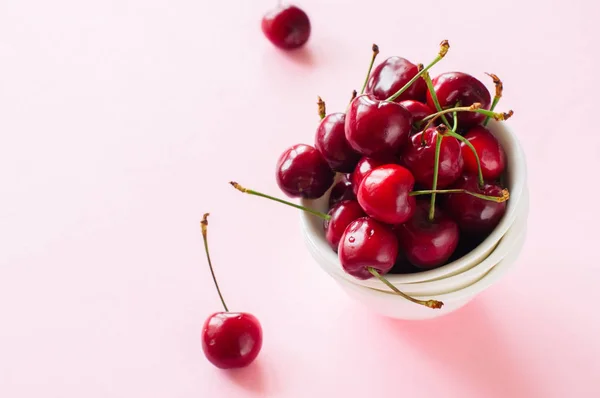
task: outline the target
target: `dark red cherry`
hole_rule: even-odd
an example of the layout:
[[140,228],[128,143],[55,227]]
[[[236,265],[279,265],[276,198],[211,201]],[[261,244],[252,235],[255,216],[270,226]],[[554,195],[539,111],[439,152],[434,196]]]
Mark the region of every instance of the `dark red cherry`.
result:
[[338,256],[344,271],[358,279],[370,279],[372,275],[367,268],[372,267],[382,275],[386,274],[394,265],[398,254],[398,241],[391,227],[383,224],[369,217],[362,217],[351,222],[347,227],[339,243]]
[[351,182],[354,195],[358,195],[358,188],[364,177],[368,173],[373,169],[380,166],[391,163],[397,163],[397,161],[391,157],[385,159],[379,160],[367,157],[362,157],[356,166],[354,171],[351,175]]
[[[460,72],[449,72],[438,76],[433,79],[434,90],[442,108],[450,108],[455,106],[459,101],[461,106],[469,106],[475,103],[480,103],[482,109],[489,109],[491,98],[489,91],[483,83],[474,77],[468,74]],[[458,127],[465,128],[479,124],[485,119],[484,115],[473,112],[457,112]],[[436,108],[431,95],[428,90],[427,95],[427,104],[432,108]]]
[[[479,125],[472,128],[463,136],[472,144],[476,151],[480,160],[483,177],[488,180],[494,180],[500,177],[505,168],[505,153],[499,142],[487,128]],[[470,148],[461,142],[462,155],[466,172],[474,174],[478,174],[478,168],[475,156]]]
[[212,364],[222,369],[239,368],[247,366],[255,360],[261,349],[262,345],[262,329],[260,324],[256,317],[248,313],[230,312],[218,312],[210,316],[205,322],[202,331],[202,347],[206,357]]
[[[453,193],[444,195],[444,208],[447,212],[457,223],[462,231],[469,233],[489,233],[497,226],[505,213],[507,204],[506,201],[500,203],[475,197],[465,193]],[[502,197],[502,189],[500,186],[486,182],[482,188],[479,187],[477,175],[462,175],[457,182],[451,188],[461,189],[489,196]]]
[[361,156],[351,147],[346,138],[345,133],[345,113],[333,113],[326,116],[318,126],[315,138],[315,147],[322,155],[332,169],[338,172],[347,173],[353,171]]
[[352,148],[362,155],[379,159],[396,155],[402,146],[406,144],[411,131],[412,116],[407,109],[395,102],[380,101],[369,95],[360,95],[352,101],[346,114],[345,127],[345,135]]
[[409,195],[413,189],[415,181],[413,176],[409,170],[399,165],[391,164],[387,164],[374,169],[365,176],[360,185],[357,196],[358,201],[368,215],[384,223],[391,224],[400,224],[409,220],[412,216],[414,212],[416,203],[414,197]]
[[326,234],[326,238],[333,249],[337,252],[339,243],[346,228],[351,222],[361,217],[365,217],[366,215],[362,208],[356,200],[346,200],[336,204],[327,214],[331,217],[329,220],[324,220],[324,227]]
[[435,112],[425,103],[413,100],[405,100],[400,102],[400,105],[404,106],[411,114],[413,118],[413,122],[419,121]]
[[319,198],[333,185],[334,173],[329,166],[318,150],[311,146],[303,144],[297,144],[285,150],[278,160],[276,170],[276,181],[281,190],[289,197]]
[[301,47],[308,41],[311,31],[311,26],[310,21],[306,13],[298,7],[291,5],[281,6],[271,11],[264,16],[262,20],[262,30],[266,37],[276,46],[283,49],[293,49]]
[[[411,171],[417,183],[428,189],[432,189],[434,170],[436,141],[439,134],[434,126],[426,130],[425,132],[421,131],[410,137],[409,144],[403,148],[400,156],[401,162],[404,165]],[[445,136],[442,141],[440,150],[437,188],[441,189],[450,185],[458,179],[462,173],[463,169],[463,162],[460,143],[456,138],[449,136]]]
[[355,195],[353,191],[352,183],[350,178],[351,174],[344,174],[339,180],[333,187],[330,193],[329,200],[329,208],[333,207],[335,204],[344,200],[350,200],[355,199]]
[[456,249],[459,242],[459,229],[457,224],[440,210],[436,208],[435,213],[434,220],[430,222],[429,217],[430,204],[429,201],[423,200],[417,203],[416,209],[412,218],[404,224],[396,226],[395,230],[398,237],[400,248],[410,263],[421,269],[432,269],[444,264],[450,257]]
[[[380,100],[384,100],[390,97],[408,83],[419,71],[418,66],[407,60],[401,57],[394,56],[387,59],[377,66],[373,71],[369,79],[365,92]],[[399,102],[403,100],[412,99],[420,101],[425,101],[425,96],[427,87],[423,79],[418,79],[403,93],[394,101]]]

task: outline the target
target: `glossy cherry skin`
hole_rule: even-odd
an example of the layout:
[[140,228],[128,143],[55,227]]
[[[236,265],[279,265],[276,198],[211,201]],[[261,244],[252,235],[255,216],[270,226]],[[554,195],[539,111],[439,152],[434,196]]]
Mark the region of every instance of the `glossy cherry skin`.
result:
[[[445,194],[443,200],[444,208],[447,212],[457,223],[463,232],[481,234],[491,232],[499,223],[506,211],[507,201],[500,203],[474,197],[465,193],[453,193],[451,194]],[[477,175],[463,175],[459,179],[452,187],[491,196],[502,197],[502,189],[500,186],[486,182],[482,188],[479,187]]]
[[298,7],[291,5],[281,6],[271,11],[264,16],[262,20],[262,30],[266,37],[276,46],[283,49],[295,49],[304,45],[309,39],[311,32],[311,24],[308,15]]
[[394,266],[399,248],[397,239],[391,227],[381,223],[369,217],[362,217],[351,222],[347,227],[340,241],[338,251],[338,257],[345,272],[361,280],[372,278],[372,274],[368,271],[367,267],[372,267],[382,275],[386,274]]
[[413,100],[405,100],[400,102],[400,105],[404,106],[411,114],[413,118],[413,123],[419,121],[435,112],[425,103]]
[[329,198],[329,208],[332,208],[335,204],[344,200],[351,200],[355,199],[355,194],[353,190],[353,186],[350,178],[350,174],[344,174],[334,186],[331,190]]
[[[460,72],[449,72],[438,76],[433,79],[433,86],[441,107],[444,109],[454,107],[459,100],[461,106],[469,106],[476,102],[481,104],[481,109],[489,109],[491,101],[490,93],[483,83],[474,77],[468,74]],[[482,114],[471,112],[458,112],[457,117],[458,125],[461,129],[473,126],[481,123],[486,118]],[[431,108],[435,109],[435,105],[429,91],[427,93],[427,103]]]
[[356,196],[358,193],[358,189],[365,175],[369,173],[373,169],[377,167],[392,163],[397,163],[397,161],[391,157],[384,159],[378,160],[371,158],[367,157],[363,157],[359,161],[350,177],[353,191]]
[[425,270],[434,268],[444,264],[454,252],[458,245],[460,235],[458,225],[449,217],[443,213],[440,209],[436,208],[434,220],[430,222],[429,217],[430,204],[428,200],[423,200],[418,202],[415,212],[412,218],[404,224],[396,226],[395,230],[398,237],[400,248],[410,263],[419,268]]
[[[410,137],[409,143],[403,150],[400,155],[401,163],[411,171],[417,183],[428,189],[432,189],[434,171],[436,142],[439,135],[435,127],[431,127],[425,131],[421,131]],[[449,136],[445,136],[442,141],[440,150],[437,188],[442,189],[454,183],[460,176],[463,170],[463,162],[460,143],[456,138]]]
[[347,111],[345,123],[345,135],[352,148],[362,155],[378,159],[396,155],[402,146],[406,144],[412,128],[412,116],[409,111],[398,103],[385,101],[380,101],[369,95],[360,95],[352,101]]
[[222,369],[239,368],[247,366],[255,360],[259,353],[262,347],[262,328],[257,318],[252,315],[247,313],[231,312],[219,312],[211,315],[205,322],[202,331],[202,347],[206,357],[215,366]]
[[352,221],[362,217],[366,217],[366,214],[356,200],[345,200],[334,205],[327,214],[331,217],[330,220],[325,220],[323,224],[326,234],[326,238],[332,248],[337,252],[339,243],[346,228]]
[[[495,180],[504,172],[506,160],[505,152],[498,141],[488,129],[482,126],[475,126],[468,131],[464,136],[474,147],[480,160],[483,177],[487,180]],[[478,174],[478,169],[477,162],[472,150],[465,144],[461,143],[462,156],[464,160],[464,167],[466,172],[473,174]]]
[[277,161],[276,172],[276,181],[281,190],[289,197],[319,198],[330,188],[333,183],[335,173],[331,169],[318,150],[311,146],[303,144],[297,144],[285,150]]
[[[387,59],[377,66],[373,71],[369,79],[365,92],[380,100],[385,100],[394,94],[403,87],[419,72],[418,66],[402,57],[395,56]],[[425,101],[425,96],[427,87],[423,79],[418,79],[404,92],[394,101],[399,102],[403,100],[412,99],[420,101]]]
[[345,113],[334,113],[326,116],[319,125],[315,137],[315,147],[323,156],[331,168],[335,171],[345,173],[352,172],[360,159],[361,155],[354,150],[347,141],[345,134]]
[[389,224],[401,224],[409,220],[412,216],[415,210],[416,202],[414,196],[408,196],[413,189],[415,181],[413,176],[409,170],[399,165],[391,164],[387,164],[374,169],[365,176],[360,185],[357,196],[358,201],[367,214],[379,221]]

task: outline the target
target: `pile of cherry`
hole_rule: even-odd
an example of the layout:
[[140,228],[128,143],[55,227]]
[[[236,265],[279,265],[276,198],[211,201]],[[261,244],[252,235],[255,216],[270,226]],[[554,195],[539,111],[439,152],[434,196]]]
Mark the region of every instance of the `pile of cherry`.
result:
[[240,191],[272,199],[301,209],[322,218],[327,241],[338,255],[342,268],[357,279],[378,278],[397,293],[414,302],[433,308],[440,308],[442,303],[433,300],[425,301],[417,300],[400,292],[382,276],[390,272],[407,272],[432,269],[447,264],[462,243],[481,241],[496,227],[505,213],[509,194],[502,182],[505,170],[506,154],[498,141],[486,127],[489,120],[505,121],[514,112],[496,113],[494,109],[502,93],[502,83],[495,75],[491,75],[496,88],[494,99],[481,80],[462,72],[446,72],[431,79],[427,71],[447,54],[450,44],[443,40],[438,55],[426,68],[401,57],[391,57],[372,69],[379,50],[375,44],[368,74],[360,95],[354,94],[346,112],[326,113],[325,103],[319,98],[319,113],[321,120],[316,132],[314,145],[296,144],[284,151],[277,162],[276,179],[279,187],[290,198],[319,199],[330,190],[329,210],[326,214],[231,183]]

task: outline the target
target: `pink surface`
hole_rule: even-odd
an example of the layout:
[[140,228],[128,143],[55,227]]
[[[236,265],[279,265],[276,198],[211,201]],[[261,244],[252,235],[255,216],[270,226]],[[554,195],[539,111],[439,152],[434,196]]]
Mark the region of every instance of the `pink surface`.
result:
[[[597,114],[597,4],[584,0],[534,6],[522,1],[373,1],[369,2],[298,0],[312,18],[313,35],[307,49],[289,55],[276,50],[260,33],[260,18],[276,1],[140,1],[1,1],[0,7],[0,398],[195,397],[341,397],[392,396],[463,398],[526,397],[600,397],[600,350],[598,222],[597,200],[581,192],[589,187],[597,192],[600,141],[594,118]],[[353,89],[361,88],[373,41],[382,48],[381,59],[395,54],[426,63],[435,55],[443,38],[453,46],[447,58],[431,73],[459,69],[485,79],[484,71],[498,73],[505,82],[505,97],[498,108],[516,110],[510,124],[520,136],[528,156],[531,205],[528,241],[515,270],[461,311],[439,320],[411,323],[382,319],[354,303],[312,262],[301,239],[296,211],[236,192],[226,183],[231,180],[278,195],[273,175],[276,158],[287,145],[311,141],[317,124],[316,95],[322,95],[331,111],[343,110]],[[201,351],[200,330],[205,317],[221,308],[205,260],[198,221],[204,211],[211,211],[210,239],[216,271],[230,308],[254,313],[264,325],[265,342],[259,360],[245,371],[223,372],[208,364]]]

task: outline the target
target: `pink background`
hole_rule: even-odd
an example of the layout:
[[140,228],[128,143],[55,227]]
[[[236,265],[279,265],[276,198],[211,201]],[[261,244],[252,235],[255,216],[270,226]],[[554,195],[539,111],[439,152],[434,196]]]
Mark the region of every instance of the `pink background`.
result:
[[[524,397],[600,397],[598,201],[584,191],[597,192],[600,140],[595,120],[598,113],[597,17],[600,11],[593,1],[575,0],[527,6],[525,1],[399,1],[297,0],[311,16],[314,31],[307,49],[289,55],[275,49],[260,33],[260,18],[276,1],[102,0],[2,1],[0,7],[0,398],[195,397],[341,397],[392,396],[463,398]],[[297,142],[311,143],[317,122],[316,95],[322,95],[332,111],[343,110],[353,89],[361,88],[373,41],[382,47],[381,59],[397,54],[418,62],[430,62],[443,38],[451,42],[450,54],[431,73],[457,69],[476,75],[492,87],[483,72],[496,72],[505,82],[505,96],[498,109],[515,109],[511,125],[520,136],[528,157],[531,205],[529,239],[515,270],[461,311],[439,320],[412,323],[382,319],[347,298],[310,258],[301,239],[297,211],[238,193],[226,183],[231,180],[277,195],[273,166],[282,149]],[[221,308],[205,260],[198,221],[204,211],[211,211],[210,239],[216,270],[230,309],[253,312],[263,323],[265,339],[260,358],[251,368],[236,372],[222,372],[208,363],[201,351],[200,330],[205,317]]]

